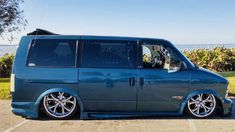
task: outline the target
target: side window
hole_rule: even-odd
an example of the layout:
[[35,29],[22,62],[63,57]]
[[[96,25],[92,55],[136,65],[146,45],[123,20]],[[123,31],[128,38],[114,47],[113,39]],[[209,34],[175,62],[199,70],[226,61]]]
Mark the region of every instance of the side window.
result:
[[86,40],[88,41],[84,41],[81,62],[80,66],[82,67],[93,68],[91,67],[100,68],[135,68],[137,59],[136,60],[137,55],[135,54],[137,54],[136,50],[137,46],[134,42],[118,41],[92,41]]
[[142,45],[142,57],[143,67],[149,69],[160,69],[173,70],[177,70],[177,68],[180,68],[180,62],[181,62],[179,58],[176,53],[171,50],[170,48],[162,46],[163,45],[152,45],[144,44],[146,45]]
[[71,67],[75,66],[76,52],[76,40],[64,40],[56,39],[58,40],[52,39],[36,39],[38,40],[33,40],[30,47],[27,60],[27,66],[31,66],[48,67]]

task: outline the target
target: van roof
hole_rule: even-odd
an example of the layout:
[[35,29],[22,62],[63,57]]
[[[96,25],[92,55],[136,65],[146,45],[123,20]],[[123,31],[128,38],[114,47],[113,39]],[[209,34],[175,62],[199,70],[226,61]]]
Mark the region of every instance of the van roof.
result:
[[72,39],[77,39],[77,37],[80,37],[82,39],[95,39],[100,40],[104,39],[113,40],[157,40],[168,41],[164,39],[153,38],[139,37],[132,37],[116,36],[106,36],[90,35],[62,35],[58,34],[42,29],[36,29],[36,30],[27,34],[28,37],[33,37],[38,36],[35,38],[39,39],[43,39],[41,38],[45,39],[54,38],[54,39],[59,38],[66,38],[68,37]]

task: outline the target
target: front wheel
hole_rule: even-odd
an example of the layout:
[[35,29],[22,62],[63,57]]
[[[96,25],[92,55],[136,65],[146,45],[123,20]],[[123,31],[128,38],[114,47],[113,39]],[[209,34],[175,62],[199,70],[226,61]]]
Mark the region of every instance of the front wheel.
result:
[[75,97],[67,93],[61,92],[53,92],[55,93],[51,93],[45,96],[44,95],[43,102],[43,110],[45,114],[51,118],[56,119],[67,119],[72,117],[76,112],[78,105],[77,107],[77,102]]
[[206,118],[210,117],[216,112],[217,104],[216,100],[214,96],[215,95],[209,94],[199,94],[197,95],[192,97],[188,100],[187,105],[187,110],[189,115],[196,118]]

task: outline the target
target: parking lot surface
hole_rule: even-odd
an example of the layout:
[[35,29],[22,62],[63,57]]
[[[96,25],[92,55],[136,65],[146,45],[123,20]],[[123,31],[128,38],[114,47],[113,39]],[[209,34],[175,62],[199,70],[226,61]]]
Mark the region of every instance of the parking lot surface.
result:
[[[0,100],[1,109],[0,112],[0,132],[18,131],[27,132],[47,131],[68,132],[72,131],[77,132],[154,132],[158,131],[159,132],[163,131],[176,132],[204,132],[202,131],[209,132],[235,132],[235,114],[231,116],[227,117],[221,117],[217,116],[210,119],[190,119],[189,117],[183,116],[172,117],[172,116],[163,116],[139,118],[138,117],[134,118],[111,119],[95,120],[80,120],[76,118],[69,120],[51,120],[47,118],[43,118],[36,120],[26,119],[15,115],[11,113],[10,108],[10,100]],[[234,113],[235,113],[235,109],[233,108]]]

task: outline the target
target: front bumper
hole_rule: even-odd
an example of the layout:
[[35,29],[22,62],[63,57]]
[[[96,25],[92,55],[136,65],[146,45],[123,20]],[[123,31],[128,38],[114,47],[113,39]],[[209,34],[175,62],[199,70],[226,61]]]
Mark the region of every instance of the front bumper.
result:
[[225,100],[224,98],[222,102],[223,110],[223,115],[231,115],[232,113],[233,101],[229,98],[225,98]]
[[14,114],[22,116],[28,118],[38,118],[38,112],[39,114],[37,104],[34,103],[36,102],[12,102],[11,105],[11,110]]

